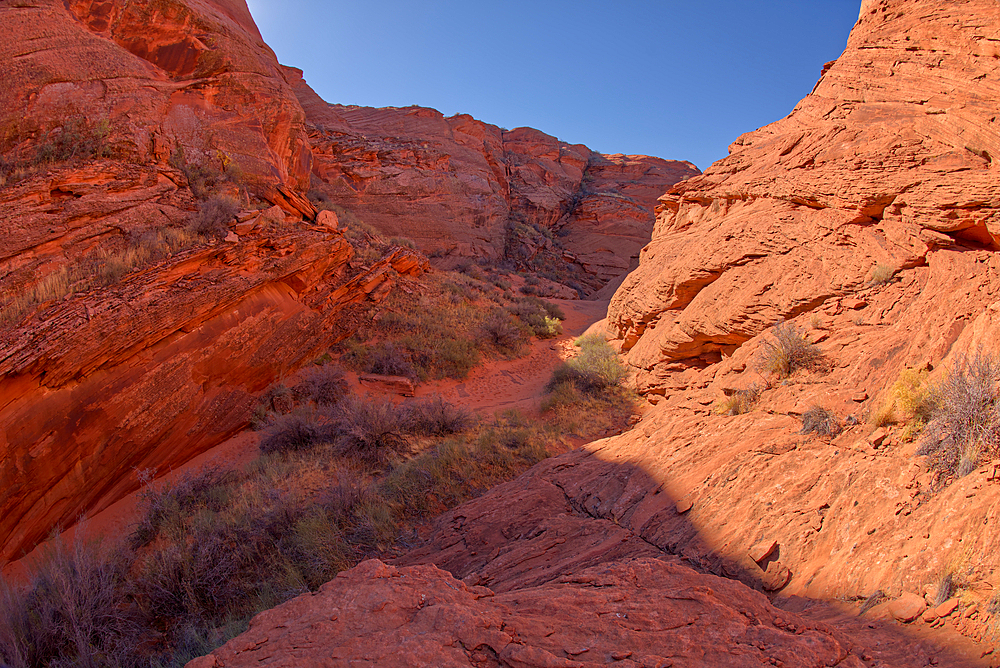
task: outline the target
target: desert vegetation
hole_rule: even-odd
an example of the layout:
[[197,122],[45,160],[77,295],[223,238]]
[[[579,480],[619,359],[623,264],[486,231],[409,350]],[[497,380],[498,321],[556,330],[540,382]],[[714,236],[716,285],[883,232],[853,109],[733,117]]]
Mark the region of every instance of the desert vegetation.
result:
[[984,463],[1000,456],[1000,360],[980,350],[969,357],[959,359],[930,390],[921,407],[928,419],[921,436],[918,454],[929,456],[935,468],[958,477],[966,476]]
[[772,333],[773,340],[769,339],[764,340],[760,364],[761,369],[774,374],[779,378],[787,378],[798,370],[812,368],[820,361],[822,356],[818,348],[791,322],[783,322],[774,326]]
[[814,433],[820,436],[832,437],[838,435],[842,430],[842,426],[838,417],[831,411],[819,405],[814,405],[801,415],[802,427],[799,433],[804,434]]
[[[149,483],[142,494],[142,515],[122,542],[99,545],[77,544],[51,547],[26,587],[3,586],[0,616],[0,659],[14,666],[180,666],[243,631],[251,615],[330,580],[337,572],[369,556],[393,556],[412,527],[511,478],[560,448],[561,428],[552,412],[572,406],[563,395],[544,421],[530,420],[515,411],[480,419],[436,396],[398,404],[342,393],[341,374],[331,367],[318,367],[303,374],[303,381],[279,395],[293,398],[291,413],[265,415],[259,457],[241,469],[205,468],[187,473],[170,483]],[[573,373],[561,372],[554,386],[573,384],[579,413],[594,401],[617,401],[624,415],[629,404],[621,397],[609,399],[623,373],[614,369],[604,343],[584,339],[578,361],[567,364]],[[595,412],[589,433],[602,433],[611,417]]]
[[746,387],[735,390],[717,403],[715,409],[718,414],[732,416],[745,414],[751,412],[760,400],[764,388],[756,382],[752,382]]
[[550,338],[561,333],[560,320],[565,317],[558,307],[536,297],[520,297],[493,284],[460,272],[440,272],[424,281],[424,294],[409,294],[399,290],[391,296],[377,321],[343,343],[339,348],[344,362],[361,372],[407,377],[419,381],[444,378],[462,379],[484,359],[510,359],[520,356],[526,349],[531,337]]
[[637,398],[633,392],[622,387],[621,383],[628,375],[615,352],[600,335],[588,335],[578,339],[575,343],[580,350],[577,355],[561,363],[553,372],[546,389],[547,395],[542,404],[542,409],[563,432],[593,433],[598,426],[603,430],[602,435],[624,429],[628,424],[634,412]]
[[108,140],[110,125],[107,119],[95,121],[86,120],[82,115],[72,118],[62,125],[54,127],[47,131],[37,127],[26,127],[19,124],[13,124],[6,128],[0,141],[0,150],[6,157],[0,156],[0,186],[14,183],[43,169],[57,164],[110,157],[111,150]]

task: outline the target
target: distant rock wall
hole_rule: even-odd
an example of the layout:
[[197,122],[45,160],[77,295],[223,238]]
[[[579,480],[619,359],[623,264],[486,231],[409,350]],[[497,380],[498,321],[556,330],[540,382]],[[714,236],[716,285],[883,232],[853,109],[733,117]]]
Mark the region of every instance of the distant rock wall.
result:
[[316,176],[324,183],[323,192],[385,233],[411,237],[424,252],[462,257],[496,258],[503,252],[507,223],[535,224],[559,236],[569,262],[576,263],[602,284],[630,269],[630,259],[648,242],[656,199],[673,184],[700,173],[691,163],[644,156],[602,155],[582,145],[569,145],[530,127],[508,131],[461,114],[447,118],[436,110],[418,107],[380,109],[327,104],[305,83],[299,70],[284,68],[312,128]]

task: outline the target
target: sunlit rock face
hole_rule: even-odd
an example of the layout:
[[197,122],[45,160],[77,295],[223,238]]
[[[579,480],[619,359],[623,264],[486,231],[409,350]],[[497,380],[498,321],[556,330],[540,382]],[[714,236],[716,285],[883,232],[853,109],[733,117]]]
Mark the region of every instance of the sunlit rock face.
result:
[[602,155],[582,145],[569,145],[530,127],[505,130],[464,115],[446,117],[436,110],[418,107],[380,109],[327,104],[304,82],[298,69],[286,68],[287,75],[308,117],[314,151],[316,186],[337,202],[386,233],[413,238],[426,253],[463,258],[497,259],[504,253],[510,225],[535,225],[558,237],[567,262],[579,265],[595,288],[630,269],[630,260],[649,239],[656,199],[674,183],[700,173],[691,163],[644,156]]

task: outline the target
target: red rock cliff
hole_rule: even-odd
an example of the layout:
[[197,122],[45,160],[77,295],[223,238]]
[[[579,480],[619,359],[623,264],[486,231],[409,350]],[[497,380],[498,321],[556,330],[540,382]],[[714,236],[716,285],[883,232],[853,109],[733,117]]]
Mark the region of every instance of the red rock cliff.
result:
[[600,285],[630,269],[630,259],[648,241],[656,198],[672,185],[699,172],[691,163],[643,156],[602,155],[582,145],[569,145],[530,127],[508,131],[461,114],[447,118],[436,110],[417,107],[380,109],[326,104],[301,78],[301,71],[286,68],[287,75],[308,117],[314,149],[314,173],[323,183],[321,189],[333,199],[388,234],[412,237],[425,252],[458,256],[496,258],[503,252],[508,224],[535,224],[558,234],[567,253],[566,260],[580,265]]

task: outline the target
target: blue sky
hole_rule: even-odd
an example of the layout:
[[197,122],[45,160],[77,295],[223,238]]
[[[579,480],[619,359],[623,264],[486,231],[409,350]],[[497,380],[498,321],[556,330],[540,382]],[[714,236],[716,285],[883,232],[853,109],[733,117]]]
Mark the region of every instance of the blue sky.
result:
[[571,143],[582,143],[604,153],[637,153],[692,161],[702,169],[727,154],[727,147],[738,135],[784,117],[812,89],[825,62],[839,57],[858,14],[861,0],[704,0],[697,2],[619,0],[615,2],[546,0],[398,1],[247,0],[263,36],[283,64],[302,68],[310,85],[328,102],[374,106],[423,105],[449,114],[464,113],[503,127],[531,126]]

